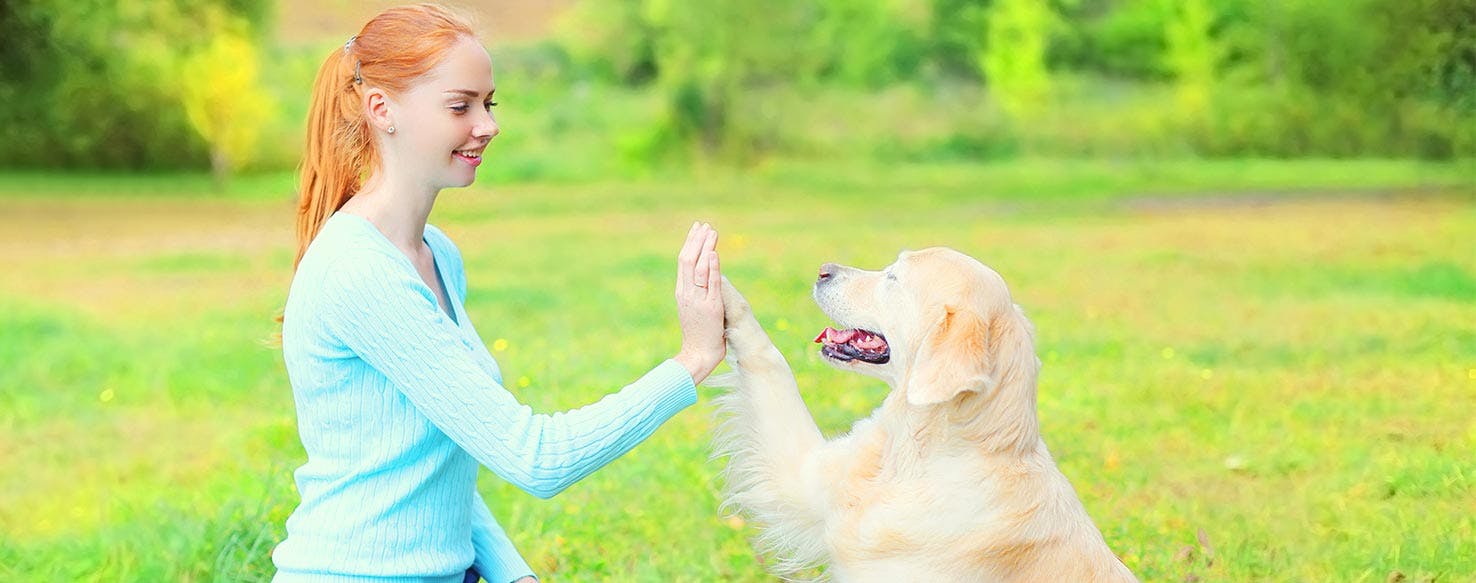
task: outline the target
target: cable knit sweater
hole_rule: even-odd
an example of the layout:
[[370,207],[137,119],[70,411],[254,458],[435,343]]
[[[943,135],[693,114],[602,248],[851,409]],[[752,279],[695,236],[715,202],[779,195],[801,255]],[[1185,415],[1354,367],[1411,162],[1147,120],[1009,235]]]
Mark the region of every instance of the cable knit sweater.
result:
[[304,255],[292,283],[284,315],[282,344],[296,405],[299,431],[308,459],[294,474],[301,501],[287,521],[287,537],[273,551],[277,582],[458,582],[472,565],[491,583],[505,583],[533,573],[488,510],[476,487],[477,464],[539,498],[549,498],[639,444],[675,413],[697,401],[689,372],[673,360],[666,361],[635,382],[593,404],[561,414],[535,414],[503,388],[499,367],[468,320],[464,307],[466,283],[460,252],[440,230],[428,224],[424,232],[451,309],[448,315],[409,260],[365,218],[341,212],[331,217]]

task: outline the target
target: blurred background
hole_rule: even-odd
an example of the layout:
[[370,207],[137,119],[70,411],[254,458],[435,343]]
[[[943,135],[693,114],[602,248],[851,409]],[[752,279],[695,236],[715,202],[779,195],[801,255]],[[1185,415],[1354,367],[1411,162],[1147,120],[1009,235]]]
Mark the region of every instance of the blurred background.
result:
[[[697,157],[752,163],[775,157],[844,158],[877,162],[1006,160],[1026,156],[1111,158],[1397,158],[1451,160],[1476,156],[1476,9],[1469,0],[1185,0],[882,0],[726,1],[697,4],[657,1],[464,2],[477,17],[507,95],[502,160],[490,173],[504,180],[624,175]],[[0,38],[6,39],[0,69],[1,167],[147,171],[212,169],[225,174],[291,170],[298,160],[308,83],[322,59],[388,2],[281,3],[271,0],[215,0],[54,2],[22,0],[0,6]]]
[[[671,262],[692,219],[721,228],[723,264],[791,363],[822,430],[840,434],[880,403],[887,387],[825,367],[808,341],[829,324],[807,298],[816,267],[827,260],[878,269],[903,249],[951,245],[998,269],[1036,326],[1041,361],[1040,416],[1046,441],[1115,552],[1145,581],[1476,581],[1476,149],[1476,0],[635,0],[448,1],[474,18],[495,63],[501,130],[473,187],[444,191],[431,218],[460,244],[469,276],[468,310],[518,398],[544,413],[592,403],[675,352],[679,340],[670,297]],[[269,581],[272,551],[297,500],[291,472],[304,461],[289,387],[272,335],[291,280],[293,200],[310,84],[321,61],[390,2],[247,0],[0,0],[0,469],[0,581]],[[543,581],[771,581],[749,543],[754,526],[718,512],[721,462],[708,460],[713,389],[701,388],[701,400],[634,451],[553,500],[538,501],[483,471],[480,489]]]

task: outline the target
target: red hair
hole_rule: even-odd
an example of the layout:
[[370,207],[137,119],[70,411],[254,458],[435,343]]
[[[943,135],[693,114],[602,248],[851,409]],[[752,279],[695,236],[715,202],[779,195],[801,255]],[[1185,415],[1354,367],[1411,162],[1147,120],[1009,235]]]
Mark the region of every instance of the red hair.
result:
[[331,51],[316,76],[308,113],[305,149],[300,172],[300,188],[296,222],[297,249],[294,270],[326,220],[360,189],[366,173],[376,168],[379,158],[362,103],[364,88],[374,86],[393,94],[407,91],[411,83],[437,65],[456,42],[463,38],[477,38],[467,19],[438,4],[425,3],[387,9],[370,20],[348,43]]

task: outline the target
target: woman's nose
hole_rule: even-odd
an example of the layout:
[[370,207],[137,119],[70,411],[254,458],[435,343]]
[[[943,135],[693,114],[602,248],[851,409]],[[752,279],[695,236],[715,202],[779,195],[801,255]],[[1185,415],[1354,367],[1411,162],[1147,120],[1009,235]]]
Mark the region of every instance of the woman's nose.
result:
[[489,141],[500,133],[500,127],[493,116],[489,112],[474,129],[474,136]]

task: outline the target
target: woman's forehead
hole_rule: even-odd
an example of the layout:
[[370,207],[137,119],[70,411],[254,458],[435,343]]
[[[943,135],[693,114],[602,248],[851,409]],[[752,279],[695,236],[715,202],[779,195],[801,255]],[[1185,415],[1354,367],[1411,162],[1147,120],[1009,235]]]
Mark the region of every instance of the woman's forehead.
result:
[[489,94],[495,89],[491,59],[485,48],[473,39],[464,38],[453,46],[442,60],[428,72],[422,83],[437,92],[453,92],[469,90],[481,95]]

